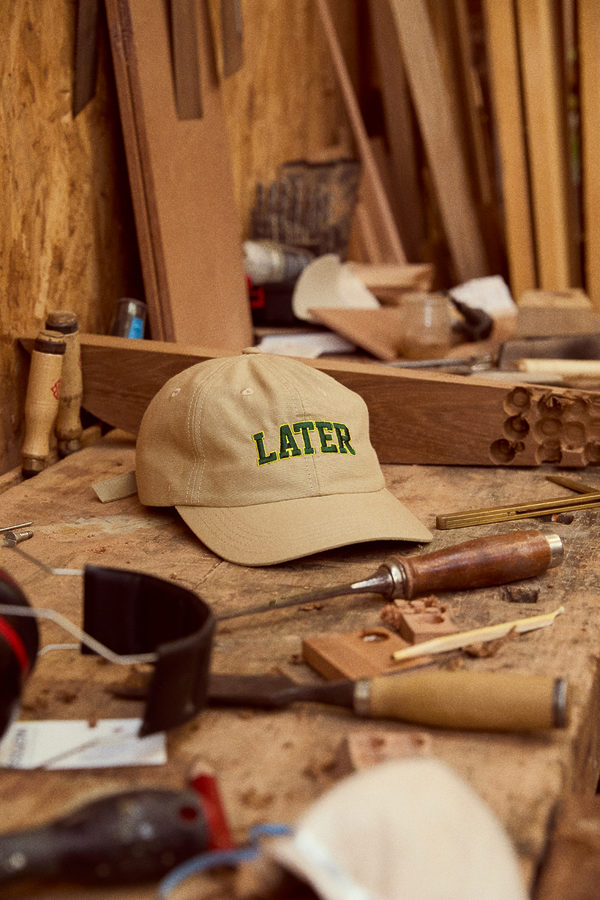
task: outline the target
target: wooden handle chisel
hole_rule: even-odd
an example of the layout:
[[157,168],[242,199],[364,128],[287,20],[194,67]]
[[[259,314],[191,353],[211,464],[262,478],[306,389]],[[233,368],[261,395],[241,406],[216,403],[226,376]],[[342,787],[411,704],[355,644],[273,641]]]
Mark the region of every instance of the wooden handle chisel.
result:
[[497,731],[533,731],[567,726],[567,680],[560,678],[505,672],[435,672],[413,672],[380,676],[368,679],[298,684],[284,675],[263,675],[211,674],[207,700],[211,704],[277,709],[299,701],[310,701],[352,708],[358,716],[400,720],[409,723],[455,729]]
[[546,535],[536,529],[478,538],[423,555],[388,559],[369,577],[349,584],[333,586],[290,597],[277,598],[268,603],[218,615],[216,619],[221,620],[314,602],[354,593],[378,594],[387,601],[400,597],[408,600],[437,591],[445,591],[501,585],[539,575],[562,562],[564,551],[560,537],[554,534]]

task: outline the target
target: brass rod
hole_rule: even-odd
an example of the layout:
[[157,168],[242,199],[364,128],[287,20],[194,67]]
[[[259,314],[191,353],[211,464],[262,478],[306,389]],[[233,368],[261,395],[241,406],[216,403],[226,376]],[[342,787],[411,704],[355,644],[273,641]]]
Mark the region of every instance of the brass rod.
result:
[[436,516],[436,527],[441,530],[474,525],[516,520],[541,515],[548,515],[583,509],[594,508],[600,506],[600,492],[582,494],[573,498],[556,498],[514,505],[484,508]]

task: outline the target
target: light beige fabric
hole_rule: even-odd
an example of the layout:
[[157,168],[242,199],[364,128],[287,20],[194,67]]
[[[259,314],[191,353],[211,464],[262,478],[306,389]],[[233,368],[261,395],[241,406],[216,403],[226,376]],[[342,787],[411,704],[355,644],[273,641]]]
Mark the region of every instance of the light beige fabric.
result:
[[362,398],[329,376],[301,362],[256,351],[197,364],[170,379],[151,401],[143,418],[137,440],[136,473],[140,501],[151,506],[175,506],[192,531],[215,553],[233,562],[249,565],[268,565],[352,543],[380,539],[428,541],[433,537],[426,527],[386,489],[383,474],[369,438],[368,410]]
[[445,764],[435,759],[414,758],[383,763],[345,779],[316,801],[298,822],[294,834],[265,844],[265,851],[279,863],[309,883],[323,900],[523,900],[527,898],[516,855],[505,831],[491,810],[469,785]]

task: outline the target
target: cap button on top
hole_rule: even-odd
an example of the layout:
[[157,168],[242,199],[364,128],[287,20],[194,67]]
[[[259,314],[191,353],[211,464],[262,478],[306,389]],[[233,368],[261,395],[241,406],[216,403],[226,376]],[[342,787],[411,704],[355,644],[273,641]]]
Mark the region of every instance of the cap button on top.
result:
[[255,346],[251,346],[251,347],[244,348],[242,351],[243,354],[263,354],[263,352],[259,347]]

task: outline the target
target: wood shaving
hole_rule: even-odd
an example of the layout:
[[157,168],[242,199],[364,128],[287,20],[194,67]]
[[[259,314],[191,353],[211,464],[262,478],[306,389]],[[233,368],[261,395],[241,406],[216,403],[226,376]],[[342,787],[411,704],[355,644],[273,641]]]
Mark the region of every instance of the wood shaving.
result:
[[463,648],[465,653],[472,657],[483,658],[495,656],[505,644],[513,640],[519,633],[513,628],[504,636],[495,640],[473,644]]

